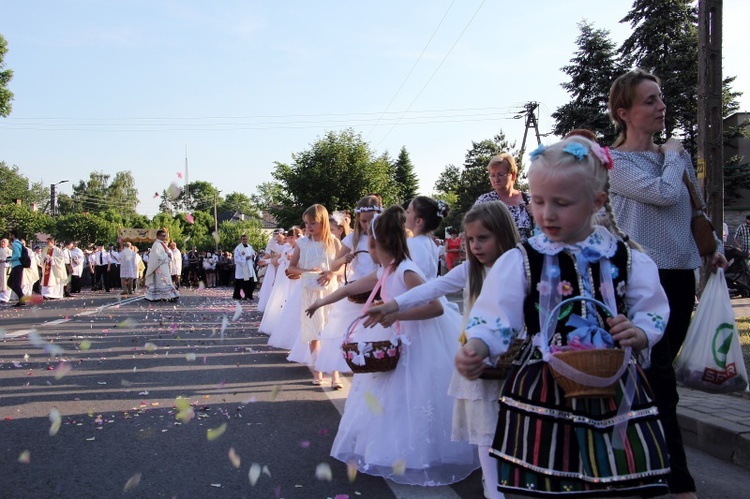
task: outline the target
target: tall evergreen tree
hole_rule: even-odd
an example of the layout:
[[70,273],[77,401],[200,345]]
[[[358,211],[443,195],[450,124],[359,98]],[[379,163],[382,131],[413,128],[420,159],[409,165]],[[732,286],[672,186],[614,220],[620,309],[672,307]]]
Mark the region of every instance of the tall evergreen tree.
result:
[[692,0],[634,0],[631,10],[621,21],[630,23],[634,33],[620,46],[620,52],[629,66],[636,66],[651,72],[660,78],[662,92],[668,109],[665,122],[665,131],[668,136],[677,134],[683,137],[687,149],[694,155],[696,149],[695,138],[697,122],[698,52],[697,25],[698,19],[697,9]]
[[562,71],[570,77],[569,81],[560,85],[572,96],[572,101],[560,107],[551,115],[556,121],[553,130],[554,135],[562,136],[577,128],[586,128],[595,132],[602,144],[611,144],[617,135],[608,114],[607,104],[609,89],[615,78],[625,71],[625,67],[619,59],[616,46],[609,37],[609,31],[604,29],[595,29],[592,24],[584,20],[578,23],[580,33],[576,41],[578,48],[570,64],[563,67]]
[[418,179],[408,153],[405,146],[402,146],[397,160],[394,165],[394,179],[399,190],[400,203],[407,202],[415,197],[418,193]]

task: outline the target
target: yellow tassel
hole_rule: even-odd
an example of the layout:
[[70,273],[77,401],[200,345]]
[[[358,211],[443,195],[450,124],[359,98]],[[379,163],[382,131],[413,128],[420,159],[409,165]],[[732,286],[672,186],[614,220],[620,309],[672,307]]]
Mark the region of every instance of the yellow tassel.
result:
[[459,338],[459,341],[461,345],[465,345],[467,341],[467,337],[465,331],[462,331],[462,332]]

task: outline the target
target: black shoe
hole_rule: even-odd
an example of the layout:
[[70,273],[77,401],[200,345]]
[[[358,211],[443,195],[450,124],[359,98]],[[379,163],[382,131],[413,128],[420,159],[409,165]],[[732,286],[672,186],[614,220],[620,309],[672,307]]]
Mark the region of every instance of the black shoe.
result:
[[12,306],[14,307],[22,307],[25,305],[20,301],[17,302],[17,303]]

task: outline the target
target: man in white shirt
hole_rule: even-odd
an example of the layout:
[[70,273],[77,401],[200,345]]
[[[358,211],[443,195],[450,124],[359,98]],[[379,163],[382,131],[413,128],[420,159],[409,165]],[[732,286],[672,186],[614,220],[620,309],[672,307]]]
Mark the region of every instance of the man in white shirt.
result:
[[106,292],[110,292],[110,283],[108,274],[110,267],[110,258],[108,253],[104,249],[104,244],[99,244],[96,251],[92,255],[94,263],[94,281],[93,290],[95,291],[104,288]]
[[110,281],[110,288],[121,288],[120,271],[120,260],[118,248],[114,244],[110,244],[108,253],[110,260],[110,266],[108,272],[109,277]]
[[248,243],[247,235],[243,234],[241,237],[241,241],[234,250],[235,274],[235,286],[233,299],[239,300],[243,299],[243,293],[245,300],[253,300],[252,294],[255,288],[257,281],[256,275],[254,269],[254,263],[255,251]]
[[66,242],[61,249],[64,259],[64,263],[66,271],[68,278],[64,287],[64,297],[71,297],[71,287],[72,279],[71,277],[73,272],[71,256],[72,242]]
[[70,290],[71,294],[77,294],[81,292],[81,283],[84,266],[84,252],[78,247],[78,243],[74,241],[75,242],[70,243],[70,253],[72,269],[71,280],[71,286]]
[[170,271],[173,285],[179,290],[183,263],[183,256],[181,251],[177,247],[176,243],[172,241],[169,246],[169,248],[172,254],[172,258],[170,262]]

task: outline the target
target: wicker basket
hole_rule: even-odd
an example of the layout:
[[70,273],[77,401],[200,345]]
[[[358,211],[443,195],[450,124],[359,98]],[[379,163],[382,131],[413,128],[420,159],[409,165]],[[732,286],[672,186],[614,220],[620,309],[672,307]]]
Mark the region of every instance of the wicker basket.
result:
[[[620,349],[600,349],[596,350],[587,350],[560,352],[553,355],[570,366],[589,375],[604,378],[613,376],[623,364],[624,358],[624,351]],[[607,387],[592,387],[583,385],[569,379],[551,368],[552,375],[565,393],[565,398],[584,397],[611,397],[615,395],[617,382]]]
[[[614,377],[627,361],[624,350],[616,349],[601,349],[566,351],[553,354],[553,356],[580,372],[594,377],[606,379]],[[550,364],[549,366],[554,378],[564,392],[566,398],[581,398],[610,397],[615,395],[618,378],[607,386],[601,387],[588,386],[570,379],[559,372]],[[594,303],[604,310],[608,316],[614,316],[608,307],[599,301],[588,297],[578,296],[561,301],[549,314],[547,321],[542,330],[547,336],[548,341],[551,321],[555,318],[562,307],[572,302],[587,301]]]
[[479,377],[481,379],[487,379],[491,380],[496,379],[505,379],[509,374],[513,366],[512,362],[516,357],[525,344],[524,340],[515,339],[511,344],[506,352],[499,357],[495,367],[486,367]]
[[401,347],[400,340],[397,341],[397,345],[394,346],[390,340],[382,340],[384,341],[363,342],[363,344],[368,345],[372,348],[364,357],[365,362],[362,366],[353,361],[354,357],[359,354],[358,343],[345,343],[341,346],[344,358],[354,374],[362,373],[385,372],[395,369],[399,360]]

